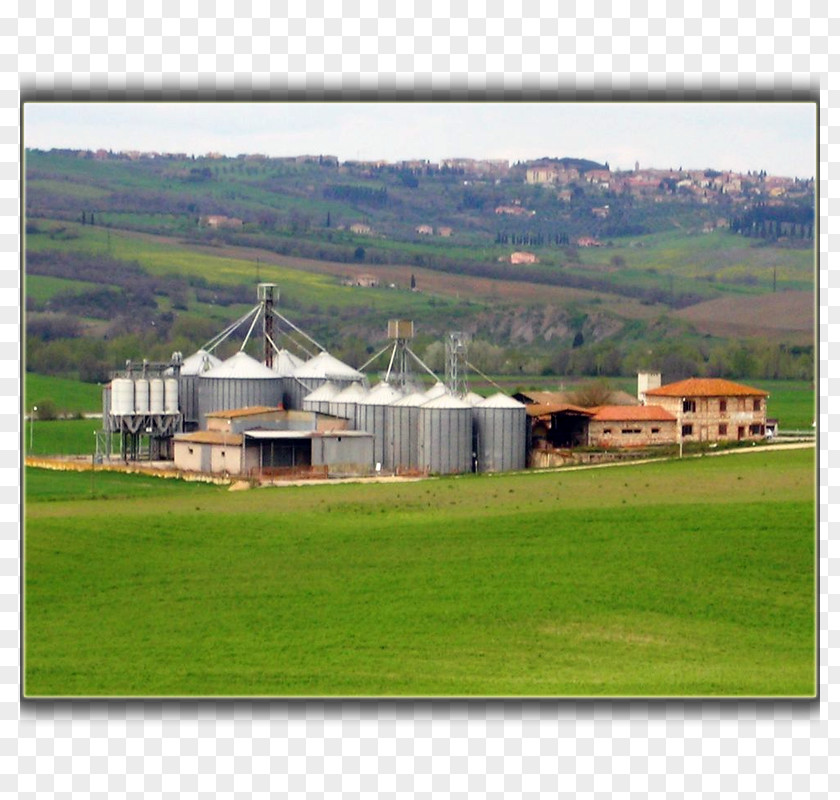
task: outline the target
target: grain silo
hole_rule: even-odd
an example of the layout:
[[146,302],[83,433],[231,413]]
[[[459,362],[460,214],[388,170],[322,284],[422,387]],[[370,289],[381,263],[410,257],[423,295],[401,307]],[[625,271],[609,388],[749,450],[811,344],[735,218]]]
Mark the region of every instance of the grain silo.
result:
[[328,381],[303,398],[302,403],[302,409],[308,411],[314,411],[319,413],[330,414],[330,402],[340,390],[334,383]]
[[329,402],[329,413],[333,416],[345,418],[350,420],[350,427],[355,429],[356,413],[357,403],[366,396],[368,391],[359,381],[354,381],[347,385],[337,392]]
[[421,406],[428,401],[424,394],[417,392],[399,398],[386,407],[385,412],[387,436],[384,451],[383,467],[396,472],[420,470],[418,439],[418,424]]
[[365,375],[324,351],[295,368],[290,376],[285,379],[285,401],[288,408],[301,409],[303,398],[328,381],[332,382],[341,389],[354,382],[364,382]]
[[433,399],[447,394],[447,390],[445,384],[442,382],[438,381],[426,390],[423,393],[427,400]]
[[476,470],[482,472],[496,472],[526,469],[526,459],[527,424],[525,406],[505,394],[497,393],[475,405],[472,410],[474,429],[474,447],[477,461]]
[[418,439],[420,467],[432,473],[447,474],[470,472],[473,466],[472,433],[472,407],[451,394],[443,394],[424,403],[419,409],[418,428]]
[[286,349],[281,349],[274,353],[271,368],[284,377],[291,376],[295,370],[304,364],[304,360],[296,356]]
[[199,376],[222,364],[222,360],[201,348],[183,361],[178,379],[179,389],[179,402],[183,418],[183,426],[185,431],[192,431],[198,429],[198,382]]
[[270,368],[259,362],[241,350],[215,368],[198,375],[198,412],[200,427],[205,428],[205,415],[210,412],[257,406],[281,406],[283,398],[283,378]]
[[394,402],[402,397],[402,392],[386,383],[382,382],[369,391],[365,396],[359,399],[356,405],[356,420],[355,429],[362,431],[366,431],[374,435],[373,445],[374,449],[373,458],[374,465],[378,464],[383,468],[391,469],[386,463],[385,455],[386,443],[390,435],[387,429],[388,421],[385,410]]

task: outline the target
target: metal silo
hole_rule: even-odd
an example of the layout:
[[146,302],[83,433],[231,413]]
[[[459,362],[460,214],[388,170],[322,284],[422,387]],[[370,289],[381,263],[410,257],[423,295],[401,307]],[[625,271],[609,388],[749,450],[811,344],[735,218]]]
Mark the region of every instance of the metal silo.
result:
[[417,392],[405,396],[393,402],[385,409],[387,434],[384,458],[384,467],[395,471],[419,469],[418,424],[420,408],[428,399],[421,393]]
[[365,396],[359,399],[356,405],[356,429],[373,433],[374,437],[373,465],[379,464],[384,468],[391,469],[385,454],[387,441],[390,435],[388,431],[388,419],[386,415],[387,408],[394,402],[402,397],[402,392],[386,383],[382,382],[369,391]]
[[135,414],[140,415],[146,415],[150,413],[150,387],[149,380],[145,378],[135,380],[134,394],[135,400]]
[[273,362],[271,368],[284,377],[291,376],[295,370],[304,364],[304,360],[296,356],[284,348],[274,354]]
[[217,367],[201,374],[198,379],[198,405],[200,426],[204,427],[206,413],[255,406],[281,406],[283,398],[283,378],[274,371],[245,353],[240,351]]
[[149,381],[150,387],[150,395],[149,410],[152,415],[159,415],[165,413],[165,391],[164,380],[161,378],[153,378]]
[[330,381],[328,381],[303,398],[302,403],[303,410],[327,414],[330,414],[330,402],[339,391],[338,387]]
[[438,381],[432,386],[423,392],[424,395],[427,400],[433,399],[447,394],[446,386],[442,382]]
[[526,447],[527,427],[525,406],[507,395],[497,393],[477,404],[472,410],[477,470],[481,472],[496,472],[526,469]]
[[467,403],[473,407],[482,402],[486,399],[474,392],[468,392],[462,399]]
[[362,373],[323,351],[294,369],[291,375],[285,378],[285,400],[288,408],[301,409],[303,398],[328,381],[332,382],[340,389],[354,382],[362,382],[366,379]]
[[366,396],[367,390],[358,382],[352,382],[339,391],[334,396],[329,402],[329,413],[334,416],[345,418],[350,420],[350,427],[355,429],[357,403]]
[[182,363],[178,379],[179,387],[178,395],[186,431],[197,429],[199,419],[198,406],[198,379],[201,374],[221,365],[222,361],[205,350],[201,349],[185,359]]
[[432,473],[445,474],[463,473],[472,471],[472,407],[453,395],[444,394],[430,400],[419,408],[418,431],[419,459],[421,467]]

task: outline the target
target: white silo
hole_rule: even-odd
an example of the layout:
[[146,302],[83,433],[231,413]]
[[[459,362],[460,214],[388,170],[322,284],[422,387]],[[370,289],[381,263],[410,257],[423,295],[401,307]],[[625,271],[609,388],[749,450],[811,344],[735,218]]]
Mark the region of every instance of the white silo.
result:
[[152,378],[149,382],[150,389],[149,404],[149,413],[153,415],[161,415],[165,413],[165,403],[164,396],[165,392],[164,381],[162,378]]
[[135,414],[140,415],[148,415],[150,412],[150,389],[149,380],[145,378],[140,378],[135,380],[134,394],[135,398]]
[[472,407],[453,395],[443,394],[424,403],[419,409],[418,430],[419,460],[421,468],[437,474],[450,474],[471,472],[473,464],[472,449]]
[[133,415],[135,407],[134,396],[134,381],[129,378],[114,378],[111,383],[111,414],[118,416]]
[[477,472],[496,472],[526,469],[527,423],[525,405],[502,393],[497,393],[475,405],[472,410],[474,429],[474,441],[477,463]]
[[277,373],[284,377],[293,375],[294,371],[304,364],[304,360],[296,356],[286,349],[281,349],[274,354],[272,367]]

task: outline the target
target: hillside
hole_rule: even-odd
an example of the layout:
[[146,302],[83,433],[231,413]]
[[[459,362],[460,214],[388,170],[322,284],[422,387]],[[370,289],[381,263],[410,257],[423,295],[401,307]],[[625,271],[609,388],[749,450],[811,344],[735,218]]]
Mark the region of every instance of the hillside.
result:
[[[196,348],[255,303],[255,283],[272,280],[280,285],[280,307],[339,356],[358,365],[382,342],[388,317],[414,318],[424,353],[453,328],[472,335],[477,366],[488,371],[533,374],[625,375],[647,367],[679,372],[722,371],[734,377],[811,377],[814,367],[808,332],[813,329],[813,262],[813,199],[804,185],[728,177],[720,192],[710,188],[722,173],[687,175],[678,183],[666,174],[609,173],[607,166],[568,157],[506,166],[481,162],[386,164],[338,163],[329,158],[271,159],[255,156],[233,158],[141,157],[72,151],[26,151],[26,240],[27,368],[99,381],[126,358],[165,358],[172,350]],[[801,298],[777,311],[767,296]],[[772,349],[789,345],[801,348],[780,358]],[[518,250],[532,263],[510,263]]]

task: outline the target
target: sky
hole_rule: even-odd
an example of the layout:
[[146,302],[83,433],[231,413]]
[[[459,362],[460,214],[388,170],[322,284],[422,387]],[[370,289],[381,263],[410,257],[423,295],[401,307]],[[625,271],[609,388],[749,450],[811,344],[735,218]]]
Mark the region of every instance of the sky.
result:
[[23,137],[24,147],[182,152],[198,155],[214,152],[230,155],[261,153],[269,156],[334,155],[343,161],[351,159],[396,161],[422,158],[436,163],[446,158],[501,158],[512,162],[545,157],[574,157],[609,163],[611,169],[631,169],[638,160],[640,167],[766,171],[770,174],[804,178],[816,176],[817,152],[816,106],[813,102],[575,103],[464,102],[206,103],[193,102],[145,103],[25,103]]

